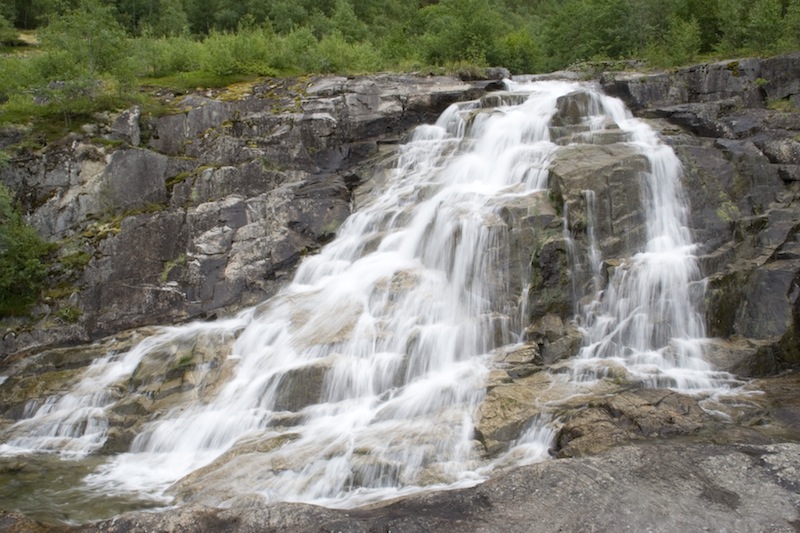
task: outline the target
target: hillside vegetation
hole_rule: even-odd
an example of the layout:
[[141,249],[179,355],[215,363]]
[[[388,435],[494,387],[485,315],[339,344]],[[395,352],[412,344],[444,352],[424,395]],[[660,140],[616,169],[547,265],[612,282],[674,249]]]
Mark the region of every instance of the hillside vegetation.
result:
[[[0,39],[7,47],[0,63],[0,94],[4,122],[19,121],[28,115],[61,114],[65,120],[104,107],[118,107],[133,98],[139,85],[152,85],[179,88],[219,86],[247,77],[295,75],[313,73],[363,73],[390,70],[468,70],[475,67],[503,66],[518,74],[559,70],[587,60],[640,58],[657,67],[683,64],[704,56],[767,55],[800,48],[800,0],[277,0],[0,0]],[[34,33],[38,46],[21,46],[19,30]]]

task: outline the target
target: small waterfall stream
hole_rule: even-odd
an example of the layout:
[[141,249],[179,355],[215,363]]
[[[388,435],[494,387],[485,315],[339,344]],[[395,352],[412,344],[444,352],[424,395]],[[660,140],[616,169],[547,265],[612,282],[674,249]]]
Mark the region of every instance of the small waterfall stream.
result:
[[[613,120],[647,159],[649,169],[642,178],[644,187],[642,209],[645,214],[646,242],[641,250],[613,269],[606,288],[584,309],[582,318],[586,332],[586,342],[575,365],[580,380],[605,373],[596,366],[611,361],[621,364],[636,379],[655,387],[668,387],[685,392],[720,391],[733,381],[729,374],[714,371],[703,357],[703,343],[706,337],[704,319],[699,310],[705,291],[688,225],[688,203],[683,196],[680,179],[682,171],[681,163],[671,148],[662,142],[651,128],[631,115],[620,101],[598,94],[592,94],[591,106]],[[593,288],[597,291],[602,265],[594,234],[594,192],[585,190]]]
[[580,381],[596,376],[604,361],[613,359],[650,384],[707,390],[720,386],[702,355],[703,321],[694,304],[700,280],[681,196],[678,159],[645,124],[631,118],[620,102],[575,82],[510,83],[510,92],[450,107],[434,125],[420,126],[400,151],[397,165],[339,230],[336,239],[301,264],[291,285],[274,298],[229,320],[167,329],[124,354],[115,354],[96,362],[73,391],[31,408],[28,416],[5,433],[0,453],[58,452],[75,458],[98,451],[108,430],[108,410],[119,400],[121,387],[147,359],[169,351],[171,345],[204,333],[235,338],[224,358],[229,377],[211,397],[176,406],[154,419],[135,437],[128,452],[116,455],[86,478],[89,485],[108,492],[137,493],[168,500],[195,481],[215,485],[217,504],[229,503],[240,493],[256,493],[271,501],[301,501],[348,507],[426,488],[464,486],[480,482],[495,465],[543,460],[554,436],[544,417],[503,458],[485,459],[473,434],[475,410],[483,399],[492,350],[522,340],[527,284],[509,278],[508,228],[499,213],[504,201],[542,193],[547,187],[548,163],[559,148],[550,138],[549,126],[558,98],[578,90],[592,92],[591,125],[614,120],[649,160],[647,244],[628,263],[616,269],[605,291],[600,289],[601,261],[590,218],[590,264],[585,266],[597,300],[583,309],[587,341],[574,366]]

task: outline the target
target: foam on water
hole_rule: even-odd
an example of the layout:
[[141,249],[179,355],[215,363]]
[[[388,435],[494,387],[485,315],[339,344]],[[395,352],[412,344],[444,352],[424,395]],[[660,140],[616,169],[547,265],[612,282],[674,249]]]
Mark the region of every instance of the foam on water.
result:
[[[687,225],[688,207],[681,185],[682,166],[674,151],[660,140],[654,130],[642,121],[632,117],[620,101],[595,92],[592,96],[592,106],[611,119],[627,134],[629,141],[647,158],[649,170],[641,176],[644,193],[642,210],[645,214],[646,240],[640,251],[615,268],[607,286],[583,312],[583,323],[586,330],[586,342],[575,364],[578,380],[590,380],[604,373],[604,364],[609,361],[617,362],[633,377],[651,386],[669,387],[683,392],[713,394],[724,392],[734,380],[729,374],[715,371],[702,355],[706,335],[703,317],[699,310],[705,289],[695,253],[696,248]],[[590,256],[595,277],[599,274],[602,260],[593,242]],[[589,235],[593,239],[592,217],[588,217]]]

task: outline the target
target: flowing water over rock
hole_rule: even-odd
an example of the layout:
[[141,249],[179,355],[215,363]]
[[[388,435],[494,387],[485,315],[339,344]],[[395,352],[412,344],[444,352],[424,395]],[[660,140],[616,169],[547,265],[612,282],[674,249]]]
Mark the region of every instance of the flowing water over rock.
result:
[[[565,206],[548,182],[553,158],[574,143],[624,143],[643,189],[646,236],[633,257],[603,263],[592,190],[579,189],[587,207],[588,240],[571,251],[574,294],[587,340],[573,369],[580,381],[598,376],[612,362],[646,384],[707,391],[721,389],[727,376],[715,374],[702,357],[703,326],[696,302],[702,291],[680,191],[680,165],[671,150],[644,124],[629,117],[621,103],[576,82],[513,83],[509,91],[452,107],[433,125],[419,127],[400,151],[396,167],[377,183],[328,246],[302,263],[293,282],[274,298],[231,319],[166,329],[124,353],[111,353],[95,362],[70,390],[28,406],[20,421],[3,433],[4,455],[54,451],[67,459],[122,449],[83,480],[95,491],[146,496],[154,500],[229,505],[251,493],[273,501],[302,501],[346,508],[423,489],[472,485],[483,480],[493,468],[546,459],[555,434],[549,416],[533,417],[511,438],[512,444],[489,450],[475,433],[475,418],[486,393],[493,351],[520,341],[539,300],[529,292],[530,258],[511,257],[509,211],[524,209],[529,218],[552,219]],[[539,239],[541,253],[563,236],[552,228],[553,240]],[[125,416],[152,412],[146,424]],[[565,237],[571,241],[567,208]],[[612,269],[606,289],[601,278]]]
[[[581,313],[587,341],[579,354],[575,367],[579,380],[590,380],[593,376],[606,374],[608,362],[620,364],[634,379],[655,387],[668,387],[687,392],[719,392],[735,381],[729,374],[714,371],[703,357],[703,345],[706,336],[704,322],[700,309],[704,294],[704,284],[695,254],[696,248],[687,226],[688,206],[681,189],[681,163],[671,148],[660,141],[656,133],[642,121],[633,118],[620,101],[595,93],[586,98],[584,115],[608,117],[623,131],[627,142],[647,158],[647,169],[641,173],[642,211],[645,215],[644,246],[631,257],[604,266],[595,239],[595,191],[585,191],[589,246],[588,257],[595,296]],[[601,290],[598,280],[604,267],[608,270],[609,284]]]

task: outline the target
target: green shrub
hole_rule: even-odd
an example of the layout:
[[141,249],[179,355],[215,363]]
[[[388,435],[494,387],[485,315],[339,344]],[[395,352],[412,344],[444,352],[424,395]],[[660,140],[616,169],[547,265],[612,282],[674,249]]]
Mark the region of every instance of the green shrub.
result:
[[19,56],[0,56],[0,93],[5,99],[16,93],[23,91],[30,87],[43,84],[44,79],[41,73],[31,58]]
[[270,63],[275,36],[267,29],[255,29],[241,30],[236,33],[225,33],[213,32],[202,44],[202,53],[200,57],[201,70],[220,76],[227,76],[241,74],[265,74],[271,72]]
[[381,63],[380,53],[368,43],[350,43],[337,31],[330,35],[323,37],[318,46],[320,62],[319,67],[314,71],[325,73],[359,73],[377,71]]
[[276,40],[271,63],[274,68],[285,74],[301,74],[307,72],[314,72],[318,70],[321,64],[319,49],[319,44],[310,29],[306,27],[301,27],[293,30],[288,34]]
[[788,6],[783,20],[782,29],[782,36],[780,42],[780,48],[784,50],[792,50],[800,48],[800,0],[792,0]]
[[781,0],[755,0],[751,7],[748,18],[746,43],[750,50],[757,51],[768,54],[774,53],[777,48],[777,43],[781,36],[780,30],[782,23],[782,4]]
[[466,61],[483,65],[494,52],[495,41],[498,36],[506,33],[506,25],[500,13],[492,7],[488,0],[442,0],[442,1],[424,8],[422,14],[425,31],[421,38],[422,52],[424,59],[434,64],[440,65],[451,62]]
[[41,239],[33,228],[24,224],[18,211],[14,208],[10,193],[0,184],[0,316],[17,315],[24,315],[37,300],[43,287],[48,268],[45,259],[53,247]]
[[0,43],[5,44],[16,44],[18,37],[18,33],[14,27],[8,19],[1,15],[0,16]]
[[507,67],[513,74],[530,73],[539,71],[542,66],[543,60],[539,46],[530,32],[523,30],[517,30],[501,37],[498,41],[494,54],[490,58],[490,62],[496,65],[501,65]]
[[646,57],[651,65],[659,67],[675,66],[689,63],[697,57],[702,46],[701,29],[697,20],[693,18],[687,21],[674,16],[670,22],[668,31],[662,42],[655,42],[650,44],[645,53]]
[[152,77],[163,77],[179,73],[195,71],[200,69],[201,63],[202,43],[185,36],[176,37],[156,38],[141,38],[136,40],[138,54],[140,58],[140,73],[145,76]]

